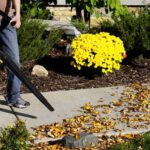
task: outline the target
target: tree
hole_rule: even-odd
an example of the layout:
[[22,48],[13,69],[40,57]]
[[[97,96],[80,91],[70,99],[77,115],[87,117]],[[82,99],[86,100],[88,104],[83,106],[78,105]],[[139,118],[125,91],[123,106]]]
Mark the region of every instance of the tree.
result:
[[[90,19],[91,13],[92,15],[95,11],[95,7],[96,8],[106,7],[104,8],[108,11],[107,12],[111,11],[115,12],[116,10],[120,9],[121,3],[120,5],[120,0],[66,0],[67,5],[68,4],[71,4],[73,8],[74,6],[76,9],[76,17],[81,20],[85,20],[83,21],[88,22],[89,20],[89,26],[90,24]],[[84,10],[84,16],[82,16],[82,10]]]

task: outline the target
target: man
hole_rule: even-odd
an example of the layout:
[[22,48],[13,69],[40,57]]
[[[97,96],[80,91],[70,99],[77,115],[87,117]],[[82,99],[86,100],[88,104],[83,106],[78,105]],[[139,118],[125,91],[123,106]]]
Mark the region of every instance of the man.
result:
[[[17,38],[16,31],[20,26],[21,25],[20,14],[20,0],[0,0],[0,11],[4,12],[6,14],[10,17],[12,18],[10,22],[7,25],[5,17],[0,15],[0,40],[1,50],[3,50],[3,52],[8,54],[17,65],[20,66],[19,57],[19,51]],[[31,104],[20,97],[20,88],[21,84],[20,80],[16,77],[14,73],[9,70],[8,69],[8,73],[7,92],[7,96],[5,97],[8,105],[10,106],[14,106],[20,108],[25,108]]]

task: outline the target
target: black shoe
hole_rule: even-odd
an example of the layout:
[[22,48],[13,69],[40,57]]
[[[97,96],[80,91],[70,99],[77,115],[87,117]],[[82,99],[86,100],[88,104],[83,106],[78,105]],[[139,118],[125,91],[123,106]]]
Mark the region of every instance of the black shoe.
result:
[[18,97],[16,102],[15,103],[11,103],[6,100],[7,102],[8,107],[9,106],[13,106],[19,108],[25,108],[31,105],[30,104],[30,103],[26,101],[20,97]]

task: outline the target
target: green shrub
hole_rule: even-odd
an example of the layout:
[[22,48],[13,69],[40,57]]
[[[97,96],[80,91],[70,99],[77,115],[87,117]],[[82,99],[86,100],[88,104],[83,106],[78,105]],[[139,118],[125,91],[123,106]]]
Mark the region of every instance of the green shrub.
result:
[[100,28],[98,32],[103,31],[104,32],[108,32],[112,34],[117,35],[117,29],[113,22],[110,20],[105,20],[101,23]]
[[127,52],[129,53],[129,52],[137,50],[135,48],[135,42],[137,41],[135,41],[137,34],[138,30],[137,32],[137,21],[136,17],[134,13],[129,13],[131,14],[125,15],[120,16],[119,20],[118,18],[115,18],[115,24],[116,28],[118,31],[118,33],[117,33],[119,36],[124,42],[125,47]]
[[123,41],[127,52],[128,58],[135,57],[141,54],[150,53],[150,12],[146,7],[145,9],[141,10],[137,13],[131,12],[120,14],[120,16],[114,17],[114,22],[107,21],[103,22],[103,23],[100,28],[100,31],[106,32],[110,32],[110,33],[120,37]]
[[84,21],[74,18],[72,20],[72,24],[82,33],[86,32],[88,29],[87,25]]
[[22,25],[20,29],[18,31],[18,40],[20,48],[20,58],[21,62],[37,59],[49,53],[49,52],[53,46],[61,37],[62,33],[62,31],[57,29],[51,30],[49,33],[48,31],[46,32],[47,25],[43,24],[41,21],[35,20],[29,20],[27,16],[23,16],[25,17],[22,17]]
[[13,125],[11,125],[3,129],[1,127],[0,132],[0,149],[5,150],[27,150],[29,146],[28,142],[29,140],[29,133],[26,127],[24,122],[18,121]]
[[143,51],[149,51],[150,53],[150,11],[149,9],[145,9],[139,13],[139,17],[137,18],[138,26],[138,31],[140,32],[137,32],[137,37],[139,37],[136,43],[137,45],[138,43],[137,47],[139,47],[139,52],[140,50]]

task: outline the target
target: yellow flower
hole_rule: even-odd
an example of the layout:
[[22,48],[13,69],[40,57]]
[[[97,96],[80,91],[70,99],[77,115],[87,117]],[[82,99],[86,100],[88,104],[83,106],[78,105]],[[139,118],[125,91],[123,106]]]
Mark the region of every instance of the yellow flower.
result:
[[72,41],[71,48],[71,53],[74,60],[70,63],[79,70],[83,67],[92,67],[96,68],[101,69],[102,73],[106,74],[107,73],[111,73],[115,68],[115,70],[119,70],[120,68],[120,64],[125,57],[123,57],[127,55],[126,54],[123,43],[120,38],[109,34],[110,33],[103,32],[96,34],[82,34],[78,37],[77,37]]

